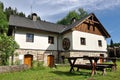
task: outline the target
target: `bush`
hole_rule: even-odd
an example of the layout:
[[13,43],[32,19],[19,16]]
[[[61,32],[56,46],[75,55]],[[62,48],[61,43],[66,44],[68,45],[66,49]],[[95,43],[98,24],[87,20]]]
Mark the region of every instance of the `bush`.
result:
[[35,61],[35,59],[32,63],[32,68],[31,69],[35,70],[38,69],[36,70],[40,69],[44,69],[45,67],[43,65],[43,61]]

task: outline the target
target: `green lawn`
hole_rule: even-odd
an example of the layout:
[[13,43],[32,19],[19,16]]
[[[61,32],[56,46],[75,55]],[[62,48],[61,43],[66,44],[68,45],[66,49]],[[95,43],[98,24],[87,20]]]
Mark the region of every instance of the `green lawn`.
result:
[[79,72],[77,72],[69,73],[69,68],[71,67],[67,66],[59,66],[55,69],[56,68],[49,68],[45,67],[47,68],[32,69],[20,72],[6,73],[0,74],[0,80],[119,80],[120,78],[120,62],[117,62],[117,66],[118,64],[117,68],[118,68],[116,72],[110,72],[108,69],[107,74],[108,75],[103,76],[102,77],[101,72],[97,72],[99,73],[97,74],[93,77],[90,76],[90,71],[83,70]]

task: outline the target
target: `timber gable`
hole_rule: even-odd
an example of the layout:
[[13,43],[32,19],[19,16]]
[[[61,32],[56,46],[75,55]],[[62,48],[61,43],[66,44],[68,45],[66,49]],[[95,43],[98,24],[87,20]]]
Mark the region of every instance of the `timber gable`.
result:
[[105,36],[106,38],[110,37],[110,36],[103,26],[94,14],[93,13],[89,15],[87,15],[89,16],[85,18],[72,28],[72,30],[75,30],[85,32],[94,34],[99,35]]
[[87,23],[85,22],[81,23],[83,24],[78,25],[71,30],[75,30],[85,32],[99,35],[103,35],[99,28],[98,29],[99,25]]

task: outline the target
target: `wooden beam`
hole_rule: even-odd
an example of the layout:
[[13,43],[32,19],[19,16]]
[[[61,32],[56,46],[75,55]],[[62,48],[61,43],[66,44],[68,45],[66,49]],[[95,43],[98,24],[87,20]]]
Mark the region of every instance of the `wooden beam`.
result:
[[99,24],[101,24],[97,21],[95,21],[90,19],[86,19],[87,22],[91,22]]

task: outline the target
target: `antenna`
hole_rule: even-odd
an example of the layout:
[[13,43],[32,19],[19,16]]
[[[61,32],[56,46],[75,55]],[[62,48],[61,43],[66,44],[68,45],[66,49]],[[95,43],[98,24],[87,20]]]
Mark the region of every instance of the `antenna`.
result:
[[32,13],[32,3],[30,7],[31,9],[31,15]]

